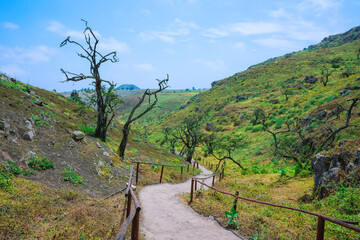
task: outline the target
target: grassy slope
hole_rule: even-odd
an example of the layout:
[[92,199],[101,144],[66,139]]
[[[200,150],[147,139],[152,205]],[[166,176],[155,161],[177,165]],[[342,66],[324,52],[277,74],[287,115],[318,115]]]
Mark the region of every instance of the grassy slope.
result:
[[[349,106],[348,100],[355,97],[359,97],[359,72],[347,78],[341,77],[341,72],[348,66],[352,66],[356,73],[360,71],[359,60],[356,55],[360,45],[360,39],[338,47],[296,52],[252,67],[247,70],[223,80],[224,85],[218,85],[194,98],[191,104],[171,116],[160,125],[153,127],[151,139],[156,142],[162,138],[161,129],[165,126],[176,126],[184,117],[203,116],[203,127],[208,122],[215,123],[218,136],[238,133],[244,135],[247,142],[247,147],[237,150],[234,155],[248,170],[243,171],[229,161],[227,165],[227,177],[218,187],[233,192],[239,190],[242,196],[265,200],[271,202],[295,206],[313,211],[320,212],[335,218],[345,219],[360,220],[359,214],[359,189],[345,189],[346,193],[340,192],[324,200],[307,203],[300,203],[298,199],[306,194],[310,195],[313,187],[313,176],[307,175],[294,177],[295,165],[293,161],[276,158],[272,155],[272,138],[270,134],[262,131],[260,125],[253,126],[250,122],[255,109],[259,107],[263,108],[267,114],[275,115],[278,121],[301,119],[309,114],[313,116],[325,109],[329,112],[338,105]],[[275,209],[255,206],[249,208],[247,203],[242,203],[239,218],[241,232],[257,239],[312,239],[316,228],[316,219],[303,215]],[[359,105],[354,110],[354,115],[351,121],[352,127],[342,132],[336,140],[333,147],[324,153],[329,154],[346,150],[353,151],[359,149],[360,122]],[[233,201],[214,193],[208,192],[200,195],[194,204],[194,208],[205,214],[217,214],[225,224],[224,211],[229,210]],[[340,57],[339,68],[331,75],[329,84],[325,87],[319,83],[311,86],[304,83],[304,77],[309,75],[320,76],[322,63]],[[359,235],[328,223],[326,233],[326,238],[357,239]],[[281,86],[297,85],[292,89],[294,93],[287,102],[281,92]],[[352,88],[352,93],[342,97],[338,93],[348,87]],[[245,95],[250,97],[246,101],[236,102],[235,97]],[[339,120],[334,121],[339,127],[346,117],[344,111]],[[287,79],[293,77],[297,80],[293,83],[284,83]],[[341,200],[349,202],[348,207],[337,203]],[[270,98],[279,100],[278,104],[269,103]],[[338,143],[344,139],[349,140],[339,148]],[[207,156],[206,160],[216,164],[216,160]],[[196,153],[203,158],[200,147]],[[321,130],[317,129],[313,134],[319,134]],[[344,208],[352,208],[353,211],[345,211]],[[287,225],[289,230],[281,225]],[[278,130],[285,129],[284,125]]]
[[[183,161],[171,155],[168,151],[152,145],[135,131],[131,135],[124,162],[120,161],[115,152],[121,138],[120,130],[121,126],[116,122],[108,131],[108,141],[104,143],[88,135],[85,142],[74,142],[71,137],[73,130],[94,131],[93,127],[95,120],[95,112],[89,109],[82,109],[75,103],[54,92],[50,92],[18,82],[0,81],[1,110],[0,119],[9,119],[10,129],[16,132],[7,136],[0,132],[0,239],[80,239],[83,235],[84,239],[114,239],[120,227],[123,215],[124,197],[117,195],[106,200],[103,198],[125,186],[132,160],[137,160],[162,163],[179,164]],[[25,174],[31,171],[28,165],[26,155],[30,151],[45,157],[55,164],[55,168],[42,171],[34,171],[32,175]],[[158,183],[160,167],[154,170],[149,166],[141,166],[139,180],[140,185]],[[85,181],[81,184],[74,185],[68,182],[61,181],[62,173],[67,165],[72,166]],[[163,182],[175,182],[182,181],[194,172],[185,173],[180,177],[180,168],[165,168]],[[31,142],[25,141],[21,137],[25,131],[24,120],[32,117],[40,120],[32,126],[35,131],[35,139]],[[45,104],[41,107],[35,104],[35,96],[26,95],[25,91],[28,86]],[[14,166],[9,175],[9,160]],[[104,150],[109,153],[109,157],[103,155]],[[102,148],[98,148],[96,141],[100,144]],[[16,138],[17,144],[11,141]]]

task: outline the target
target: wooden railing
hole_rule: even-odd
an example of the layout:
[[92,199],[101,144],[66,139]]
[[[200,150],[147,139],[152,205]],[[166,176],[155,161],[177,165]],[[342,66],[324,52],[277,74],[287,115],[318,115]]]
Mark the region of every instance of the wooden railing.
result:
[[269,203],[238,196],[231,193],[225,192],[218,189],[212,186],[210,186],[200,181],[196,178],[192,178],[191,183],[190,205],[191,204],[193,200],[194,182],[195,184],[195,192],[196,190],[196,184],[198,183],[203,185],[220,193],[234,197],[234,198],[265,205],[281,208],[287,209],[300,212],[318,217],[317,234],[316,240],[324,240],[325,225],[325,221],[328,221],[344,227],[355,231],[360,233],[360,228],[356,227],[350,224],[358,225],[358,222],[348,221],[347,221],[336,219],[320,214],[304,210],[286,206]]
[[[162,181],[162,180],[164,169],[165,166],[170,167],[180,167],[181,169],[181,176],[183,173],[183,168],[186,168],[188,173],[191,164],[181,165],[173,165],[163,164],[150,162],[141,162],[135,161],[131,163],[137,164],[136,165],[136,184],[138,184],[138,183],[139,170],[140,164],[152,165],[161,166],[161,170],[159,182],[160,184]],[[193,171],[195,167],[198,168],[199,168],[199,163],[194,161],[192,165],[193,165]]]
[[[127,206],[126,219],[124,223],[122,225],[119,232],[116,237],[115,240],[122,240],[125,238],[126,232],[130,225],[131,222],[132,224],[131,236],[131,240],[138,240],[139,238],[139,230],[140,212],[141,208],[136,196],[131,186],[132,184],[133,167],[132,165],[130,172],[128,185],[126,190],[125,195],[127,198]],[[135,207],[131,210],[132,200],[134,203]]]

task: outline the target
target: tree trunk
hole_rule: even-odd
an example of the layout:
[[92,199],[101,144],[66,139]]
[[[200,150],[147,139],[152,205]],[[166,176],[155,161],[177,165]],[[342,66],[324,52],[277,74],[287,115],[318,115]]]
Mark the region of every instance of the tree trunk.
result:
[[188,150],[186,154],[186,162],[187,160],[190,164],[193,156],[193,152],[195,151],[191,150]]
[[106,128],[105,113],[106,107],[105,109],[103,97],[101,91],[101,83],[100,76],[97,70],[98,69],[94,69],[94,75],[96,76],[95,87],[96,92],[97,96],[97,108],[98,112],[97,119],[97,124],[95,132],[95,137],[97,137],[101,139],[102,141],[106,141]]
[[119,151],[119,157],[122,159],[124,159],[125,152],[128,140],[129,133],[130,129],[130,125],[126,124],[125,124],[122,129],[123,135],[123,137],[121,142],[119,146],[118,153]]

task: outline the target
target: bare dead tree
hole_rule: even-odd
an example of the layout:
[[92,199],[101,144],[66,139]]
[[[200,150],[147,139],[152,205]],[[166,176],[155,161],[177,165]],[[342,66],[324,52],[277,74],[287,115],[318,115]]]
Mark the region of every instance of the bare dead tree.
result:
[[[155,107],[158,101],[158,97],[157,94],[162,91],[166,89],[168,86],[169,77],[168,74],[166,79],[160,80],[157,79],[158,83],[158,89],[154,91],[149,90],[151,89],[146,89],[141,97],[138,102],[132,109],[125,124],[123,125],[122,129],[123,137],[118,149],[118,153],[121,159],[125,158],[124,157],[130,131],[131,125],[132,123],[140,118]],[[140,112],[136,114],[135,114],[137,109],[145,102],[146,98],[148,99],[148,104],[149,104],[145,109]]]
[[[274,144],[275,148],[274,153],[286,158],[293,159],[294,161],[303,165],[309,163],[308,159],[312,157],[315,154],[325,149],[332,144],[339,133],[345,129],[352,126],[350,122],[352,115],[352,111],[359,100],[358,98],[347,100],[353,103],[347,108],[346,118],[345,122],[339,127],[334,127],[335,124],[330,122],[330,118],[328,115],[327,119],[323,120],[316,119],[311,121],[309,125],[315,122],[319,129],[324,128],[323,134],[318,134],[319,131],[315,132],[309,131],[306,127],[302,126],[299,119],[296,119],[293,124],[286,123],[286,128],[279,131],[272,130],[268,121],[268,117],[264,118],[262,122],[265,131],[271,134],[274,140]],[[281,139],[281,143],[279,143],[279,138]]]
[[328,81],[329,83],[329,78],[331,74],[335,71],[335,69],[327,67],[328,66],[324,65],[323,64],[321,74],[322,76],[320,78],[320,82],[324,85],[322,86],[327,86]]
[[[76,41],[71,40],[69,35],[59,46],[62,47],[69,43],[74,44],[80,47],[83,53],[77,53],[79,57],[86,59],[90,65],[90,75],[85,75],[82,73],[78,74],[67,71],[61,69],[62,73],[66,76],[66,80],[62,82],[78,82],[87,79],[92,79],[92,83],[95,87],[96,96],[97,114],[97,124],[95,132],[95,136],[106,142],[106,135],[107,129],[109,125],[113,119],[113,115],[109,116],[109,112],[113,112],[114,106],[110,104],[110,101],[114,96],[110,93],[114,90],[115,84],[112,82],[102,79],[100,75],[99,69],[102,64],[109,61],[113,63],[118,62],[117,53],[114,51],[107,54],[101,54],[97,49],[99,41],[92,29],[88,26],[88,22],[82,19],[85,24],[85,29],[83,32],[86,44],[85,46],[84,46]],[[105,83],[110,86],[107,91],[109,98],[104,97],[104,92],[103,88]]]
[[319,151],[323,150],[324,149],[328,146],[332,144],[335,139],[336,135],[345,129],[351,126],[350,124],[350,120],[352,116],[352,111],[355,105],[356,105],[360,98],[359,97],[357,98],[347,100],[352,102],[350,106],[347,111],[346,116],[346,120],[344,124],[342,126],[335,129],[333,129],[327,121],[326,124],[330,133],[324,141],[319,145],[318,150]]

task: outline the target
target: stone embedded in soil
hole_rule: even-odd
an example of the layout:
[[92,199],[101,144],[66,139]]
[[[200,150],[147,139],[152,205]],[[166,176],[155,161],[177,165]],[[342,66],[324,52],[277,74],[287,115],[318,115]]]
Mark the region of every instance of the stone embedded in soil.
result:
[[81,131],[75,131],[74,130],[73,135],[74,140],[78,140],[77,141],[84,139],[82,138],[85,138],[85,133]]
[[29,141],[33,141],[34,139],[34,132],[33,131],[29,131],[25,133],[22,137],[23,139]]

